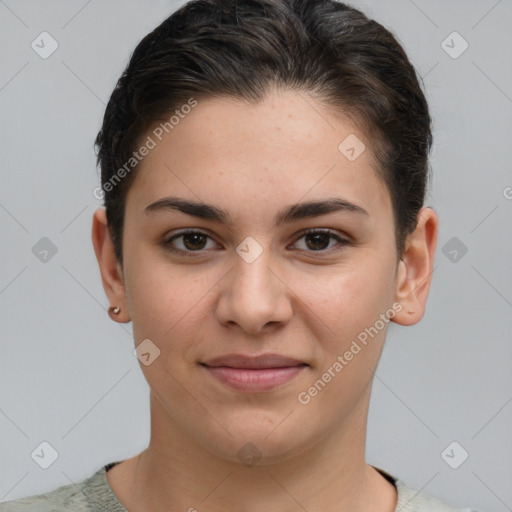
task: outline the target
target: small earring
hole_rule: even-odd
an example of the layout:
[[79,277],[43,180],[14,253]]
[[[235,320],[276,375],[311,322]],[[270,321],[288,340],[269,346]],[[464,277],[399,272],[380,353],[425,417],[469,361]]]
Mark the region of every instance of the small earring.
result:
[[110,312],[117,315],[120,311],[120,307],[118,306],[114,307],[110,307],[109,309],[109,313]]
[[408,314],[414,314],[414,311],[408,311]]

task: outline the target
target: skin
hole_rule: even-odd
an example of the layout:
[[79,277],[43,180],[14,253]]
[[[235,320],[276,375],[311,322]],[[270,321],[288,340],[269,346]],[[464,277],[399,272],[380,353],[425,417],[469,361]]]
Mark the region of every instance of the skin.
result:
[[[296,396],[311,387],[350,347],[353,340],[396,303],[403,307],[390,321],[411,326],[422,319],[430,286],[438,229],[438,215],[429,207],[419,211],[417,229],[407,238],[405,256],[398,262],[395,246],[393,215],[389,192],[375,172],[370,141],[347,119],[335,118],[329,110],[304,93],[271,90],[260,104],[251,105],[228,97],[201,101],[142,161],[127,196],[123,246],[123,269],[115,257],[103,207],[94,212],[92,238],[109,304],[122,308],[115,321],[133,323],[135,346],[148,337],[162,352],[150,365],[140,365],[150,387],[151,435],[148,449],[114,467],[106,474],[111,487],[129,512],[146,510],[253,511],[343,510],[393,512],[397,502],[396,488],[365,462],[366,425],[372,381],[385,340],[387,324],[308,404],[300,404]],[[298,359],[308,364],[295,378],[272,391],[251,393],[234,390],[214,379],[198,362],[229,353],[258,354],[277,353]],[[274,226],[276,213],[290,204],[339,196],[366,209],[368,216],[342,211]],[[175,211],[143,212],[149,204],[170,195],[211,204],[228,211],[234,221],[232,226]],[[191,258],[170,252],[163,243],[183,228],[196,228],[211,238],[174,239],[174,247],[193,254]],[[348,134],[355,134],[367,147],[357,159],[350,162],[337,148]],[[235,250],[249,236],[256,240],[264,252],[249,264]],[[351,242],[341,246],[334,238],[311,239],[300,232],[313,228],[331,229]],[[236,454],[249,441],[262,456],[255,466],[247,467]]]

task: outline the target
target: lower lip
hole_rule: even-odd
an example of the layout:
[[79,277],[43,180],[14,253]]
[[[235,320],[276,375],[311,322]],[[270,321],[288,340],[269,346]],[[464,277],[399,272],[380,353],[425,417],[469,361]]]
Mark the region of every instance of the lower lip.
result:
[[215,367],[204,366],[211,375],[223,383],[237,390],[251,392],[266,391],[271,390],[291,380],[301,372],[306,366],[301,364],[300,366],[260,369],[243,369],[219,366]]

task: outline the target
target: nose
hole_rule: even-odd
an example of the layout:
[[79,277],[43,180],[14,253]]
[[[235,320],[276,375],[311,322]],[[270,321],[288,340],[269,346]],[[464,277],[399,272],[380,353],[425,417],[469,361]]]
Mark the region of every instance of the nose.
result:
[[278,265],[273,264],[269,248],[265,250],[256,260],[249,263],[237,255],[234,265],[224,278],[219,285],[221,287],[216,309],[217,319],[225,327],[232,327],[236,325],[246,333],[255,334],[261,334],[273,326],[277,327],[285,324],[291,319],[293,312],[292,303],[293,299],[290,285],[280,274]]

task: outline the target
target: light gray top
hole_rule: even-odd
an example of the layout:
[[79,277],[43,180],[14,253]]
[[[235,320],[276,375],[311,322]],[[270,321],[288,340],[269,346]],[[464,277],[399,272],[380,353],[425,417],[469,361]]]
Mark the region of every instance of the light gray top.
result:
[[[110,463],[102,467],[95,473],[78,484],[68,484],[46,493],[27,497],[7,502],[0,503],[0,512],[127,512],[126,508],[121,503],[110,486],[106,477],[106,471],[121,461]],[[394,484],[397,490],[398,500],[395,512],[471,512],[471,509],[455,509],[435,499],[408,488],[400,480],[381,469],[373,466],[378,471],[389,481]]]

